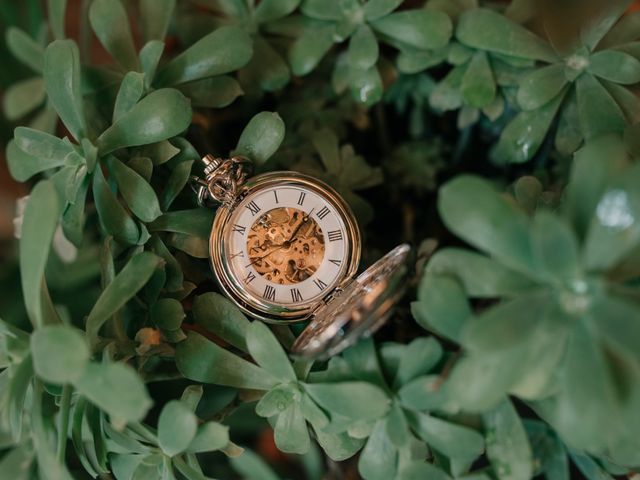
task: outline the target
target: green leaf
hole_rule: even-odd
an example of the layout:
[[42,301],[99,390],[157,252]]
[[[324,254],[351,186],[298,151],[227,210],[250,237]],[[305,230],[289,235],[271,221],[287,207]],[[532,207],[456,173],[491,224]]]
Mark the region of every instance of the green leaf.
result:
[[133,256],[125,266],[105,288],[93,307],[86,321],[86,331],[91,344],[95,344],[100,328],[106,321],[126,304],[147,282],[161,262],[160,258],[149,252],[142,252]]
[[46,307],[43,303],[43,288],[46,289],[44,275],[52,240],[60,218],[62,207],[54,186],[51,181],[42,181],[35,186],[31,192],[24,214],[19,249],[21,280],[22,289],[26,311],[33,325],[38,327],[55,319],[50,318]]
[[257,114],[252,118],[243,131],[234,152],[235,155],[241,155],[245,156],[253,161],[257,164],[262,164],[275,153],[284,139],[285,131],[285,127],[284,123],[278,114],[273,112],[262,112]]
[[65,17],[67,2],[67,0],[47,0],[49,22],[55,39],[59,40],[65,38]]
[[215,422],[208,422],[199,426],[195,436],[186,450],[191,453],[209,452],[222,449],[229,444],[229,427],[220,424]]
[[164,188],[159,198],[161,210],[166,211],[170,208],[174,201],[187,184],[190,178],[192,166],[193,166],[194,161],[192,160],[181,162],[173,168],[171,174],[167,180]]
[[372,106],[381,100],[383,91],[382,80],[377,68],[374,66],[366,70],[362,70],[352,69],[349,76],[350,88],[353,97],[360,102],[368,106]]
[[576,82],[577,97],[580,120],[580,124],[584,135],[587,140],[613,133],[619,134],[623,132],[626,126],[626,121],[623,112],[615,101],[601,83],[596,78],[589,74],[582,74]]
[[306,16],[321,20],[340,20],[343,8],[339,0],[306,0],[302,2],[301,9],[302,13]]
[[243,475],[243,478],[247,480],[279,480],[280,478],[261,457],[250,450],[246,449],[242,455],[234,458],[230,458],[229,460],[234,469],[239,473]]
[[[239,83],[232,77],[225,75],[221,75],[179,85],[177,88],[186,96],[191,100],[193,106],[212,108],[221,108],[227,106],[244,93]],[[241,72],[245,72],[244,68]]]
[[166,36],[176,4],[176,0],[140,0],[140,16],[142,23],[142,33],[146,43],[152,40],[158,40],[162,41]]
[[257,363],[264,369],[283,382],[296,380],[296,375],[290,362],[283,348],[273,334],[265,324],[258,321],[254,321],[249,325],[246,335],[246,341],[249,352]]
[[81,86],[81,69],[78,48],[73,40],[56,40],[48,46],[45,52],[43,72],[45,87],[48,97],[61,119],[67,128],[78,141],[87,135]]
[[158,436],[159,446],[166,455],[172,457],[186,450],[196,436],[198,425],[196,417],[190,409],[185,404],[178,400],[171,400],[163,407],[158,420]]
[[482,313],[477,319],[468,323],[463,333],[462,342],[469,350],[490,352],[511,347],[529,339],[535,330],[548,307],[549,300],[546,294],[532,294],[519,297],[499,304]]
[[[432,464],[421,462],[414,462],[401,469],[397,477],[397,480],[420,480],[424,479],[435,480],[449,480],[452,478],[441,470]],[[467,480],[489,480],[489,478],[481,474],[476,476],[477,475],[467,475],[459,478]]]
[[368,69],[376,64],[379,55],[378,44],[375,36],[371,29],[366,25],[361,25],[356,31],[349,42],[348,55],[349,64],[353,68],[364,70]]
[[[293,73],[298,76],[304,76],[314,70],[321,60],[333,45],[335,28],[333,25],[324,26],[310,26],[304,29],[294,42],[289,51],[289,61]],[[310,2],[305,2],[304,5],[308,4]]]
[[474,55],[462,80],[461,89],[462,94],[466,102],[471,106],[477,108],[484,108],[490,105],[494,102],[497,91],[497,87],[488,57],[485,52],[479,52]]
[[144,89],[144,75],[136,72],[129,72],[124,77],[117,95],[114,108],[112,120],[113,123],[117,122],[121,117],[133,108],[143,95]]
[[548,275],[551,281],[568,282],[580,276],[581,268],[579,254],[579,245],[574,233],[562,219],[546,211],[539,211],[534,218],[531,231],[533,252],[536,263],[543,274]]
[[89,359],[89,349],[82,334],[74,328],[62,325],[49,325],[36,330],[30,337],[31,350],[33,357],[33,364],[36,374],[46,381],[58,384],[74,382],[81,376]]
[[156,78],[156,83],[160,86],[174,85],[227,73],[238,69],[248,63],[252,55],[252,43],[248,34],[239,28],[230,26],[223,26],[202,38],[168,63],[168,65],[159,72]]
[[543,61],[553,63],[557,60],[557,56],[549,44],[533,33],[496,12],[482,7],[464,12],[459,19],[456,34],[457,38],[464,44],[473,48],[515,57]]
[[263,395],[257,404],[255,410],[257,415],[267,418],[283,413],[292,406],[294,402],[299,403],[300,401],[301,394],[297,388],[292,384],[280,384]]
[[516,480],[533,477],[533,461],[531,448],[524,428],[516,410],[509,400],[505,400],[491,411],[483,415],[483,421],[486,429],[487,447],[487,455],[499,480]]
[[520,112],[504,130],[497,145],[492,153],[493,158],[499,163],[504,164],[528,162],[537,154],[545,139],[566,94],[562,93],[553,100],[537,110]]
[[613,0],[600,7],[596,12],[597,14],[590,17],[586,25],[583,25],[580,34],[580,39],[584,45],[588,47],[590,50],[594,50],[610,30],[624,14],[631,4],[631,0]]
[[584,454],[578,454],[573,451],[570,455],[572,460],[587,480],[613,480],[613,477],[606,472],[600,465],[599,463],[589,456]]
[[89,11],[89,20],[94,31],[100,42],[118,63],[127,71],[135,71],[139,68],[137,56],[130,27],[129,19],[126,11],[120,0],[94,0],[91,4]]
[[438,205],[440,215],[448,228],[464,240],[486,252],[505,265],[519,271],[532,271],[532,256],[528,228],[529,221],[526,215],[508,202],[487,182],[479,178],[468,176],[462,176],[445,184],[440,190]]
[[524,110],[535,110],[545,105],[556,97],[560,93],[567,83],[565,72],[565,66],[560,64],[555,64],[535,70],[524,78],[521,82],[517,97],[518,103]]
[[94,174],[93,181],[93,193],[96,209],[99,215],[100,222],[104,230],[108,233],[112,235],[118,240],[126,244],[133,245],[137,244],[140,238],[140,231],[134,221],[128,214],[115,195],[110,189],[104,177],[100,168],[97,168]]
[[430,411],[439,409],[446,404],[447,397],[443,387],[443,379],[437,375],[426,375],[414,379],[403,385],[398,392],[398,397],[403,407],[413,410],[422,411]]
[[396,448],[390,440],[387,434],[385,421],[378,421],[375,425],[360,456],[358,463],[358,471],[363,478],[374,480],[385,480],[395,478],[397,466],[397,461],[398,453]]
[[435,10],[419,9],[417,10],[406,10],[388,15],[371,22],[372,28],[378,32],[406,45],[423,50],[433,50],[446,46],[451,37],[453,28],[451,20],[445,13]]
[[163,52],[165,45],[163,42],[156,40],[152,40],[145,44],[140,51],[139,56],[142,71],[144,74],[145,87],[150,88],[155,79],[156,71]]
[[[6,389],[6,396],[7,400],[6,409],[7,422],[13,438],[18,439],[22,436],[25,405],[25,401],[27,392],[32,384],[32,380],[34,373],[31,355],[27,352],[22,360],[14,369],[12,376],[9,380],[7,387],[3,385],[3,389]],[[5,415],[5,411],[3,411],[3,416]]]
[[255,91],[259,89],[266,91],[277,91],[284,87],[290,80],[290,74],[288,65],[284,59],[277,50],[272,47],[270,43],[260,36],[257,36],[254,40],[254,54],[250,62],[243,68],[239,72],[238,77],[242,85],[246,86],[248,91]]
[[134,422],[142,420],[151,406],[152,402],[141,379],[130,366],[120,363],[108,363],[102,364],[90,363],[86,368],[83,374],[74,384],[79,393],[83,395],[95,405],[117,420],[128,422]]
[[117,183],[119,190],[132,212],[141,220],[145,222],[151,222],[162,214],[157,197],[153,189],[146,180],[137,173],[115,157],[111,156],[107,159],[107,164]]
[[394,386],[399,387],[419,376],[428,373],[439,362],[443,354],[443,350],[441,346],[435,338],[430,337],[428,338],[419,338],[414,340],[403,349],[395,379],[394,380]]
[[473,313],[467,300],[467,296],[460,283],[453,278],[448,276],[425,275],[420,284],[418,296],[418,301],[412,303],[411,308],[414,319],[425,329],[434,331],[451,340],[459,342],[461,332],[464,326],[472,317]]
[[8,120],[14,121],[19,119],[31,112],[44,103],[45,97],[44,83],[42,78],[37,77],[16,83],[7,89],[3,97],[3,110]]
[[172,298],[162,298],[152,306],[150,310],[150,316],[153,322],[159,327],[166,330],[175,330],[179,328],[185,316],[184,310],[181,303],[177,300]]
[[160,89],[149,94],[122,116],[98,137],[97,145],[102,155],[106,154],[121,148],[150,144],[171,138],[186,130],[190,123],[192,114],[189,102],[180,92],[174,89]]
[[278,415],[274,429],[274,437],[276,445],[280,451],[287,453],[304,454],[308,452],[310,447],[310,440],[307,426],[298,403],[296,402],[291,405],[283,412]]
[[616,83],[627,85],[635,84],[640,82],[640,60],[639,60],[627,53],[613,50],[605,50],[593,54],[590,59],[589,71],[594,75]]
[[428,263],[427,270],[428,274],[449,275],[456,278],[461,284],[469,297],[480,298],[512,297],[527,291],[535,287],[535,283],[524,275],[520,274],[485,256],[471,251],[454,248],[446,248],[437,252]]
[[402,0],[369,0],[363,7],[364,15],[367,21],[373,21],[388,15],[402,4]]
[[246,388],[260,390],[268,390],[277,384],[278,380],[267,371],[235,355],[212,342],[201,335],[193,332],[188,332],[187,339],[177,344],[175,357],[178,370],[187,378],[206,383],[211,383],[239,388]]
[[605,36],[598,46],[599,49],[610,48],[616,46],[628,44],[637,40],[640,39],[640,13],[636,12],[625,14],[620,20]]
[[210,209],[196,208],[197,209],[167,212],[161,216],[149,225],[150,231],[161,231],[181,233],[197,236],[208,239],[210,234],[213,221],[213,213]]
[[260,23],[272,21],[286,16],[292,13],[300,5],[300,0],[262,0],[257,6],[254,11],[254,20]]
[[11,25],[6,32],[6,38],[7,46],[14,56],[25,65],[37,73],[42,73],[44,66],[44,56],[45,52],[44,48],[22,30]]
[[306,384],[305,389],[309,394],[319,405],[332,414],[337,414],[353,420],[372,420],[380,418],[387,412],[390,406],[390,401],[386,394],[379,388],[371,384],[363,382],[340,382],[332,384]]
[[192,312],[196,323],[201,326],[214,333],[228,343],[244,351],[248,351],[245,339],[249,328],[251,324],[237,306],[224,296],[214,292],[209,292],[195,298],[192,308]]
[[408,423],[402,408],[398,402],[394,402],[384,422],[387,435],[389,439],[396,447],[400,448],[408,444],[412,439]]

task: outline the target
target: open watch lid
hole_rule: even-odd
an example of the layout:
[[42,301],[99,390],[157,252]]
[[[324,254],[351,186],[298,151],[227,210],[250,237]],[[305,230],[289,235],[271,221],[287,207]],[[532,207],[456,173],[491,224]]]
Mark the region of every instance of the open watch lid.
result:
[[404,244],[395,248],[347,285],[340,294],[318,308],[311,317],[311,321],[292,346],[292,353],[297,356],[316,359],[325,359],[339,353],[363,337],[370,336],[382,326],[387,320],[406,289],[406,279],[409,273],[409,264],[411,249],[410,245]]

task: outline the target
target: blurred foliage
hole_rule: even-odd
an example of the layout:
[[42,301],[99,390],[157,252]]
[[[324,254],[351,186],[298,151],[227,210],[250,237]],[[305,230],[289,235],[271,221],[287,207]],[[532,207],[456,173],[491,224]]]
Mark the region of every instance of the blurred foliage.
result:
[[[320,478],[508,480],[629,477],[640,468],[640,291],[640,99],[640,12],[631,13],[629,0],[554,3],[525,0],[498,3],[475,0],[134,0],[33,1],[0,4],[3,105],[7,165],[15,180],[28,183],[31,192],[17,212],[18,258],[9,260],[0,280],[4,293],[0,333],[0,478],[202,479],[207,478]],[[188,184],[191,175],[203,173],[198,158],[209,152],[217,155],[242,154],[252,159],[259,171],[288,168],[308,173],[333,185],[354,209],[365,235],[364,262],[369,263],[398,242],[422,243],[409,293],[377,340],[365,339],[326,363],[290,359],[286,352],[300,328],[253,323],[216,290],[208,265],[208,238],[215,211],[198,207]]]

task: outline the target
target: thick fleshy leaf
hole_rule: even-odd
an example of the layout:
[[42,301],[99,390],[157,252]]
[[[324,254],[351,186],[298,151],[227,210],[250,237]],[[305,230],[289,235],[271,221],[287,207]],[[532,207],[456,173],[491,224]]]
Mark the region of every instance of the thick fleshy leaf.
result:
[[382,80],[377,68],[374,66],[366,70],[351,69],[349,76],[350,87],[353,98],[366,105],[370,106],[375,104],[381,100],[383,91]]
[[47,312],[47,306],[43,304],[44,275],[53,237],[58,224],[62,209],[61,203],[52,181],[42,181],[35,186],[31,192],[24,214],[19,249],[21,280],[22,289],[26,311],[34,326],[41,326],[46,323],[52,321]]
[[221,108],[227,106],[244,93],[240,85],[234,78],[224,75],[214,77],[178,85],[178,89],[191,100],[193,106],[212,108]]
[[579,114],[578,109],[575,90],[569,94],[569,98],[565,102],[561,111],[558,123],[558,128],[555,140],[555,147],[562,155],[574,155],[584,142],[584,138],[580,126]]
[[549,212],[539,211],[533,219],[531,232],[533,253],[538,267],[543,274],[549,276],[551,281],[557,280],[562,281],[570,281],[578,277],[581,272],[579,245],[574,233],[566,222]]
[[497,145],[492,153],[492,157],[500,164],[521,163],[528,162],[537,154],[545,139],[566,94],[560,93],[554,100],[535,110],[521,112],[504,130]]
[[158,231],[173,232],[187,234],[204,238],[208,238],[210,234],[214,215],[211,209],[195,208],[197,209],[174,211],[168,212],[164,214],[149,225],[150,231]]
[[578,469],[584,476],[588,480],[614,480],[614,478],[605,471],[599,463],[590,456],[585,454],[579,454],[575,452],[570,452],[571,459]]
[[237,306],[232,303],[229,299],[215,292],[209,292],[197,297],[193,303],[192,310],[195,322],[218,336],[235,347],[248,352],[246,341],[247,332],[251,324]]
[[519,105],[525,110],[534,110],[545,105],[556,97],[562,90],[567,82],[564,65],[559,64],[555,64],[535,70],[524,78],[521,82],[517,97]]
[[89,360],[89,349],[82,334],[74,328],[63,325],[49,325],[36,330],[30,337],[30,342],[34,369],[37,375],[45,381],[58,384],[74,382],[81,376]]
[[504,198],[486,181],[476,177],[461,176],[444,185],[440,190],[438,206],[441,217],[449,229],[467,242],[488,253],[506,265],[520,271],[532,271],[532,256],[528,230],[529,221],[526,215],[517,209]]
[[612,97],[600,82],[596,78],[589,74],[582,74],[576,82],[578,107],[579,111],[581,127],[584,135],[587,140],[614,133],[619,134],[623,132],[626,126],[626,121],[623,112]]
[[6,152],[7,164],[12,177],[19,182],[24,182],[37,173],[59,166],[64,165],[64,158],[53,161],[51,159],[30,155],[19,148],[15,140],[11,140],[7,146]]
[[474,48],[525,59],[540,60],[552,63],[556,61],[557,57],[550,45],[528,30],[498,13],[488,9],[481,8],[467,11],[460,17],[456,32],[457,38],[464,44]]
[[261,36],[257,36],[254,40],[254,54],[250,62],[243,68],[239,72],[238,77],[242,85],[246,87],[248,91],[256,91],[259,89],[266,91],[276,91],[281,89],[286,86],[290,79],[290,75],[289,68],[285,60],[273,46]]
[[503,480],[516,480],[533,477],[533,457],[530,445],[520,417],[512,404],[509,400],[505,400],[491,411],[483,415],[483,419],[486,431],[487,445],[487,453],[498,479]]
[[79,393],[83,395],[91,402],[110,415],[113,419],[122,421],[131,422],[139,421],[144,417],[151,406],[152,402],[141,379],[131,367],[121,363],[107,363],[101,364],[91,363],[86,368],[83,374],[74,384]]
[[186,339],[177,345],[175,358],[178,370],[187,378],[206,383],[211,383],[239,388],[244,388],[260,390],[268,390],[277,384],[278,380],[267,371],[237,356],[212,342],[201,335],[193,332],[189,332]]
[[126,244],[133,245],[137,244],[140,238],[140,231],[134,220],[131,218],[110,188],[106,181],[100,168],[94,172],[93,183],[93,193],[96,209],[100,218],[100,222],[104,230],[118,240]]
[[533,455],[533,460],[534,466],[539,466],[536,470],[537,474],[545,474],[549,479],[556,480],[570,480],[569,465],[566,448],[562,442],[555,433],[546,423],[536,420],[524,420],[523,424],[528,435]]
[[334,35],[335,27],[331,25],[327,26],[315,27],[311,26],[305,29],[292,45],[289,51],[289,60],[292,71],[295,75],[303,76],[311,72],[318,64],[334,43]]
[[147,282],[162,260],[151,252],[142,252],[135,255],[105,288],[92,309],[86,321],[87,336],[93,345],[96,341],[100,328],[106,321],[126,304]]
[[263,163],[275,153],[284,139],[285,131],[285,127],[284,123],[278,114],[273,112],[262,112],[255,115],[246,126],[241,135],[233,154],[245,156],[258,164]]
[[16,83],[7,89],[3,97],[3,110],[8,120],[13,121],[21,118],[43,104],[45,97],[44,83],[42,78],[37,77]]
[[65,17],[67,2],[67,0],[47,0],[49,22],[55,39],[61,39],[65,37]]
[[81,69],[78,48],[73,40],[58,40],[50,43],[45,52],[43,73],[45,83],[45,87],[48,97],[64,124],[78,141],[86,135],[86,125],[81,88]]
[[414,318],[423,328],[433,331],[453,341],[459,342],[461,333],[464,326],[473,316],[473,312],[467,300],[467,296],[461,284],[454,278],[450,276],[441,276],[426,274],[419,285],[418,301],[411,303],[411,310]]
[[144,87],[144,75],[136,72],[129,72],[123,79],[116,98],[112,120],[113,123],[117,122],[121,117],[133,108],[143,95]]
[[178,400],[171,400],[163,407],[158,420],[158,437],[159,445],[164,453],[171,457],[184,451],[188,448],[195,436],[198,428],[197,418],[187,405]]
[[493,73],[487,54],[484,52],[479,52],[474,55],[462,80],[461,88],[461,92],[467,104],[475,108],[484,108],[490,105],[494,102],[497,91],[497,87]]
[[142,26],[142,30],[143,36],[146,42],[154,40],[163,41],[167,33],[176,4],[176,0],[140,0],[140,15]]
[[268,418],[283,413],[292,406],[294,402],[300,403],[301,393],[293,384],[282,384],[284,385],[279,385],[265,393],[256,405],[256,414],[262,417]]
[[[396,478],[398,480],[421,480],[425,479],[434,480],[451,480],[451,477],[435,466],[429,463],[423,462],[413,462],[406,466],[402,467]],[[483,474],[473,474],[462,477],[467,480],[489,480],[489,478]]]
[[219,450],[225,447],[229,444],[229,427],[220,424],[215,422],[208,422],[199,426],[199,427],[194,438],[188,447],[187,451],[191,453],[196,453],[208,451]]
[[132,212],[141,220],[145,222],[150,222],[154,220],[162,214],[157,197],[154,190],[145,179],[118,159],[112,156],[107,159],[108,168],[113,175],[118,185],[119,190]]
[[401,5],[403,0],[369,0],[363,7],[364,15],[367,21],[373,21],[385,16],[389,14]]
[[640,82],[640,60],[624,52],[612,50],[606,50],[598,52],[591,56],[590,60],[589,71],[594,75],[616,83],[628,85],[635,84]]
[[280,478],[263,459],[263,458],[250,450],[245,450],[241,456],[228,459],[238,473],[242,474],[244,479],[251,480],[279,480]]
[[611,29],[603,39],[598,46],[599,49],[609,48],[620,45],[628,44],[640,39],[640,12],[633,12],[626,15]]
[[157,85],[162,86],[174,85],[227,73],[238,69],[248,63],[252,55],[252,43],[248,33],[236,27],[225,26],[215,30],[198,41],[172,60],[157,74],[156,81]]
[[43,71],[45,50],[41,45],[19,28],[12,26],[7,29],[6,36],[6,42],[7,46],[13,55],[24,64],[31,68],[34,72],[39,73]]
[[592,16],[587,24],[582,27],[580,34],[580,39],[585,46],[593,51],[610,30],[623,15],[633,1],[631,0],[610,0],[605,6],[601,6],[596,15]]
[[255,21],[262,23],[272,21],[286,16],[293,12],[300,4],[300,0],[263,0],[255,7],[254,16]]
[[349,64],[353,68],[365,70],[375,65],[378,59],[379,50],[377,41],[373,32],[367,25],[361,25],[356,31],[349,42],[348,55]]
[[420,9],[418,10],[406,10],[388,15],[371,22],[372,28],[378,32],[406,45],[423,50],[434,50],[446,46],[452,34],[453,28],[451,20],[445,13],[435,10]]
[[396,448],[390,440],[387,434],[385,422],[381,420],[376,423],[360,456],[358,463],[358,470],[363,478],[374,480],[386,480],[391,478],[395,478],[397,467],[397,459],[398,453]]
[[149,88],[154,82],[157,69],[160,60],[165,47],[164,43],[158,40],[152,40],[145,44],[140,51],[139,56],[142,71],[144,75],[145,86]]
[[278,416],[274,429],[274,439],[278,449],[286,453],[304,454],[308,452],[310,445],[310,440],[307,426],[298,403],[294,403]]
[[283,348],[274,335],[264,323],[257,321],[253,321],[247,329],[246,340],[249,352],[257,363],[264,369],[283,382],[296,380],[296,375],[290,362]]
[[399,387],[419,376],[428,373],[440,360],[443,354],[443,350],[441,346],[435,338],[430,337],[428,338],[419,338],[414,340],[405,347],[402,354],[394,382],[394,386]]
[[628,355],[640,361],[640,355],[637,348],[636,348],[640,339],[640,325],[634,319],[638,314],[638,307],[634,304],[628,301],[611,296],[601,296],[594,301],[590,311],[590,316],[594,319],[607,342],[610,343],[615,350],[621,349]]
[[304,388],[318,404],[329,412],[343,416],[353,420],[371,420],[381,418],[388,410],[390,406],[390,401],[386,394],[379,388],[371,384],[363,382],[340,382],[332,384],[308,384]]
[[447,248],[437,252],[428,263],[427,272],[433,275],[449,275],[456,278],[461,284],[469,297],[484,298],[511,297],[530,290],[535,284],[532,280],[521,274],[508,268],[486,256],[471,251],[454,248]]
[[179,328],[185,316],[184,310],[181,303],[177,300],[172,298],[162,298],[152,306],[150,310],[150,316],[153,322],[159,327],[166,330],[175,330]]
[[340,20],[342,13],[342,6],[338,0],[306,0],[302,2],[301,9],[302,13],[306,16],[321,20]]
[[403,409],[398,402],[394,402],[384,422],[385,424],[386,433],[389,439],[396,447],[401,448],[408,444],[412,440],[407,419],[403,410]]
[[188,99],[177,90],[173,89],[159,89],[145,97],[101,134],[96,143],[102,155],[121,148],[145,145],[169,139],[183,132],[190,124],[192,114]]
[[415,432],[430,446],[448,457],[452,459],[467,460],[472,460],[479,456],[484,450],[484,442],[481,434],[472,429],[443,420],[423,413],[412,412],[409,416],[409,420]]
[[117,62],[125,69],[129,71],[134,71],[138,69],[138,59],[133,41],[128,15],[120,0],[94,0],[91,4],[89,11],[89,18],[93,29],[101,43]]
[[438,375],[426,375],[414,379],[401,387],[398,392],[398,397],[403,407],[413,410],[420,411],[430,411],[439,409],[445,405],[447,399],[443,387],[443,379]]

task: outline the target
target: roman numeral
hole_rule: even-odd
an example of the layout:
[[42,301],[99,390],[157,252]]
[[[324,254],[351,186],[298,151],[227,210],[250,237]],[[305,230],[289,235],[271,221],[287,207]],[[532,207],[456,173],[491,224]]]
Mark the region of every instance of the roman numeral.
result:
[[316,213],[318,214],[316,214],[319,219],[322,220],[330,213],[330,211],[325,205],[321,210]]
[[231,231],[239,233],[243,236],[246,230],[246,227],[235,224],[233,226],[233,230]]
[[254,216],[262,209],[253,201],[252,201],[247,205],[244,207],[250,210],[252,214],[252,216]]
[[341,266],[342,261],[339,259],[329,259],[329,263],[330,262],[339,267]]
[[277,204],[279,203],[278,194],[277,196],[277,191],[275,190],[273,191],[275,199],[275,203]]
[[297,204],[302,206],[304,204],[305,196],[306,198],[306,193],[304,192],[300,192],[299,198]]
[[334,231],[329,231],[328,233],[328,237],[330,242],[339,241],[343,240],[343,235],[341,230],[336,230]]
[[249,271],[247,276],[244,280],[245,283],[248,284],[249,284],[256,278],[253,272]]
[[266,285],[265,288],[264,293],[263,295],[264,299],[271,301],[275,301],[275,296],[276,292],[275,288],[270,285]]
[[230,258],[231,260],[237,257],[244,258],[244,252],[242,251],[239,252],[234,254],[231,254]]
[[314,279],[314,283],[321,291],[323,290],[328,286],[322,280],[318,279]]
[[292,301],[295,302],[299,302],[303,301],[303,298],[299,290],[300,289],[294,288],[290,290],[290,292],[292,297]]

